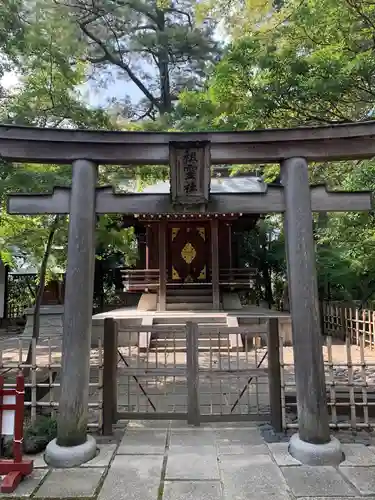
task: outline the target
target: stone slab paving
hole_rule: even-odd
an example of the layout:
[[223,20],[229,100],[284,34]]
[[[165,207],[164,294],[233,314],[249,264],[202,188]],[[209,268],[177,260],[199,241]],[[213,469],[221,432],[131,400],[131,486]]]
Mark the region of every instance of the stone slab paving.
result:
[[341,463],[340,467],[353,466],[367,466],[365,467],[375,466],[375,454],[367,447],[360,444],[343,444],[342,448],[345,455],[345,461]]
[[90,467],[96,468],[96,467],[100,468],[104,468],[109,467],[111,461],[117,448],[117,444],[104,444],[99,446],[99,452],[95,458],[86,463],[81,466],[85,468],[87,467],[92,468]]
[[281,442],[279,443],[269,443],[268,446],[273,458],[278,466],[298,466],[302,464],[290,455],[288,451],[288,446],[289,446],[287,442]]
[[271,498],[275,500],[289,500],[290,498],[286,481],[280,470],[272,460],[271,455],[259,455],[241,456],[237,455],[227,456],[220,458],[220,466],[224,488],[224,496],[225,500],[235,499],[238,500],[267,500]]
[[163,459],[160,455],[118,455],[114,459],[99,495],[99,500],[158,500]]
[[30,498],[31,496],[39,486],[42,482],[47,474],[47,470],[34,470],[30,476],[19,485],[15,492],[5,495],[0,493],[1,497],[20,498]]
[[212,429],[207,429],[197,430],[193,428],[190,432],[185,432],[187,431],[178,429],[170,431],[168,457],[170,456],[190,454],[201,455],[209,455],[216,458],[216,446],[214,433]]
[[125,437],[121,442],[117,454],[138,455],[146,454],[149,455],[164,455],[166,445],[167,433],[167,429],[152,429],[134,430],[127,430]]
[[217,457],[216,454],[208,453],[205,450],[203,454],[185,452],[187,453],[173,452],[171,451],[168,456],[166,471],[166,480],[190,480],[194,481],[207,480],[220,480]]
[[46,498],[59,498],[63,499],[70,498],[84,498],[93,497],[99,488],[105,468],[77,468],[73,469],[65,469],[51,470],[35,494],[35,498],[41,499]]
[[375,495],[375,468],[371,467],[365,467],[340,467],[340,471],[347,480],[354,485],[361,495]]
[[249,455],[256,454],[256,455],[269,453],[267,446],[260,434],[258,429],[215,429],[215,438],[217,447],[218,455]]
[[354,488],[346,482],[342,475],[334,467],[324,466],[315,467],[307,466],[292,466],[280,468],[292,493],[296,498],[301,497],[328,496],[334,494],[338,496],[346,497],[355,496],[356,492]]
[[33,457],[35,468],[31,476],[25,479],[12,495],[0,494],[0,498],[28,498],[42,500],[74,499],[95,500],[235,500],[358,500],[375,500],[375,447],[356,442],[344,444],[345,461],[338,467],[309,467],[303,465],[288,454],[288,442],[265,442],[259,427],[241,423],[225,424],[206,424],[199,428],[188,427],[184,422],[162,422],[131,422],[115,442],[104,442],[98,445],[98,455],[91,461],[80,468],[64,469],[49,469],[41,454]]
[[211,482],[207,481],[203,482],[186,481],[180,481],[170,482],[166,481],[164,487],[163,500],[218,500],[222,499],[222,491],[220,482]]

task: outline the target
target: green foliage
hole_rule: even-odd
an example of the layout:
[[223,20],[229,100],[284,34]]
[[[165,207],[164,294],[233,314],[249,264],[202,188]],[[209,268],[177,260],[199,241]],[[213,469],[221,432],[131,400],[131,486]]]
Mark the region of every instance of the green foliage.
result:
[[[24,427],[24,431],[23,452],[27,454],[36,454],[44,451],[48,443],[57,436],[57,421],[51,417],[39,415],[34,423],[28,422],[26,420]],[[3,451],[2,455],[6,458],[13,458],[13,439],[9,439],[4,442]]]
[[[334,0],[311,0],[305,3],[298,0],[288,0],[280,10],[267,17],[260,25],[254,24],[243,29],[239,37],[234,39],[228,48],[226,55],[218,65],[206,96],[218,109],[215,119],[230,129],[245,129],[329,123],[336,121],[350,121],[371,117],[374,106],[374,87],[375,65],[373,32],[375,28],[375,13],[372,3],[358,0],[347,0],[338,3]],[[185,98],[183,103],[187,108],[192,107],[191,99]]]
[[24,453],[33,454],[42,452],[46,448],[47,444],[57,436],[57,422],[54,418],[40,415],[33,424],[32,422],[24,428]]
[[[234,1],[213,2],[210,6],[228,20],[231,37],[226,53],[215,69],[204,92],[185,92],[181,96],[177,112],[182,128],[192,130],[195,123],[208,129],[225,130],[289,127],[326,124],[372,118],[375,102],[374,84],[375,72],[375,9],[373,3],[360,0],[346,0],[339,2],[332,0],[287,0],[271,6],[269,2],[246,2],[246,15],[240,14],[245,4]],[[317,255],[320,289],[330,298],[367,300],[375,294],[374,218],[372,214],[343,213],[329,215],[323,228],[317,223],[316,230]],[[316,164],[310,166],[311,183],[326,183],[330,189],[374,191],[375,161]],[[277,165],[257,166],[267,181],[276,180],[280,171]],[[236,170],[243,170],[244,166],[235,166]]]

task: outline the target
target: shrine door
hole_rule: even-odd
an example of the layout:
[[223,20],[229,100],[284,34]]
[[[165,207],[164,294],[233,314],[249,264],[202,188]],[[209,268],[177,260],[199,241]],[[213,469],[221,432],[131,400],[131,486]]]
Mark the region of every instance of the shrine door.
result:
[[168,232],[168,237],[169,241],[168,250],[168,279],[174,283],[204,282],[209,280],[210,245],[209,236],[209,225],[202,223],[177,223],[169,225]]

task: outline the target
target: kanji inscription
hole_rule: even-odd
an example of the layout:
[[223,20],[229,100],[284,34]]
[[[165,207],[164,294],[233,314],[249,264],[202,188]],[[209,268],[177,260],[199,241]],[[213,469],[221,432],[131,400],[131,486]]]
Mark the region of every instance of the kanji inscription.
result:
[[198,160],[196,151],[192,151],[186,150],[183,159],[184,188],[184,191],[187,195],[196,193],[198,184],[197,180],[198,174]]
[[172,203],[189,205],[204,204],[208,202],[210,177],[210,154],[209,143],[183,143],[179,144],[171,143],[170,148],[171,184]]

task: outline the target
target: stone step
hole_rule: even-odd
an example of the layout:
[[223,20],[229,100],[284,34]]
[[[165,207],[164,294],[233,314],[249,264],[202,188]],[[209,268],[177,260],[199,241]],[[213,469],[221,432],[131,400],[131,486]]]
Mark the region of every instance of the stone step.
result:
[[[218,336],[214,337],[201,337],[201,335],[198,339],[198,345],[214,345],[214,344],[228,345],[229,341],[228,337],[219,338]],[[175,342],[177,346],[186,342],[186,338],[181,338],[160,337],[152,339],[152,343],[173,345]]]
[[16,336],[23,333],[23,327],[20,327],[12,326],[10,327],[4,328],[0,328],[0,337],[7,336]]
[[[155,333],[153,337],[151,337],[155,340],[162,339],[170,340],[172,343],[173,338],[180,339],[186,339],[186,335],[185,331],[177,330],[175,332],[167,333]],[[199,331],[199,339],[211,339],[218,338],[218,332],[210,333],[208,329],[208,331]],[[219,324],[215,323],[204,323],[204,327],[206,328],[210,326],[217,328]],[[225,332],[221,337],[222,341],[230,336]],[[181,328],[182,324],[177,324],[174,326]],[[225,327],[226,325],[224,324],[221,326]],[[162,324],[157,326],[163,326]],[[167,326],[173,326],[172,324]]]
[[167,297],[172,296],[176,296],[180,295],[193,296],[193,297],[198,296],[212,295],[212,288],[210,287],[204,288],[206,287],[185,287],[183,288],[168,288],[167,291]]
[[183,302],[185,303],[167,303],[166,308],[167,311],[190,310],[212,310],[213,308],[212,303],[196,302],[187,302],[189,303]]
[[[212,347],[216,346],[227,347],[231,344],[228,338],[222,339],[211,337],[213,338],[198,338],[198,346],[203,347],[208,347],[212,346]],[[176,348],[180,346],[186,346],[186,338],[165,339],[161,338],[151,340],[151,345],[160,346],[168,346],[172,347],[176,346]]]
[[[153,325],[174,325],[178,326],[185,325],[189,318],[186,314],[180,314],[182,315],[164,316],[159,317],[154,315],[153,321]],[[196,314],[190,319],[199,324],[212,324],[216,326],[219,324],[226,326],[227,324],[227,320],[226,316],[216,316],[214,315],[200,316]]]
[[168,304],[179,303],[193,303],[198,301],[202,303],[208,303],[212,304],[212,295],[198,295],[200,296],[192,295],[171,295],[167,297],[167,306]]

